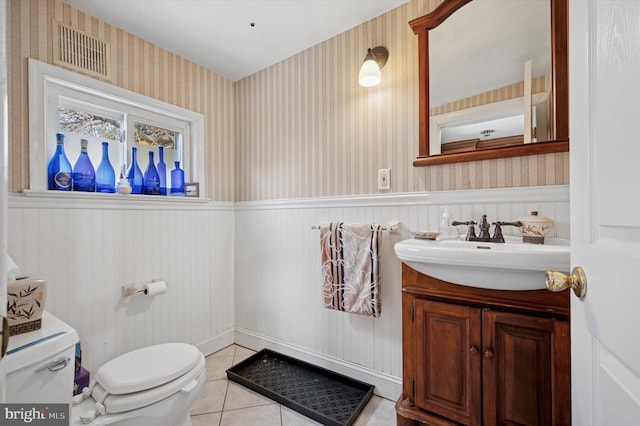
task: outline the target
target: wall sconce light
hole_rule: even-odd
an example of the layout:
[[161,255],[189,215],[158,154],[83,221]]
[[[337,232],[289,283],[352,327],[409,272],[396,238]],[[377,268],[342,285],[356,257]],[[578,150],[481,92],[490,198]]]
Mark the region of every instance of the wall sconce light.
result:
[[378,85],[381,80],[381,70],[387,62],[389,54],[388,50],[382,46],[378,46],[373,48],[369,48],[359,73],[359,84],[364,87],[372,87]]

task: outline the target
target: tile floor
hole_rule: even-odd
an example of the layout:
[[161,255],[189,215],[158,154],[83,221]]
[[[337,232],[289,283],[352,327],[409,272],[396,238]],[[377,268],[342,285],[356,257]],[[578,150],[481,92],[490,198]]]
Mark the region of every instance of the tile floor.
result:
[[[226,377],[226,370],[256,352],[240,346],[232,345],[207,357],[207,380],[199,398],[191,409],[191,417],[193,426],[211,426],[215,425],[224,426],[249,426],[253,425],[266,426],[296,426],[319,425],[317,422],[236,383],[228,381]],[[379,397],[374,395],[356,421],[354,426],[392,426],[396,424],[394,402]]]

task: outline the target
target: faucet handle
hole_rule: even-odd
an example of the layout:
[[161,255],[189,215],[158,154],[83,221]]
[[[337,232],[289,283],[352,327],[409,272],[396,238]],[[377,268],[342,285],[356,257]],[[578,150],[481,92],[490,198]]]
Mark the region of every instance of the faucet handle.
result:
[[453,226],[464,225],[474,225],[477,223],[473,221],[468,221],[462,222],[458,221],[454,221],[450,224]]
[[503,225],[503,222],[498,221],[491,223],[495,226],[494,231],[492,238],[495,242],[504,243],[504,238],[502,232],[501,225]]
[[472,238],[476,238],[476,235],[474,225],[476,225],[476,222],[472,221],[458,222],[460,221],[454,221],[450,224],[452,224],[452,226],[464,225],[468,225],[468,229],[467,234],[465,238],[466,241],[468,241]]
[[522,223],[519,221],[514,222],[510,222],[496,221],[491,224],[495,225],[494,234],[492,238],[498,242],[503,243],[505,242],[503,236],[501,227],[504,226],[510,226],[521,227]]
[[512,222],[508,222],[498,221],[492,224],[495,224],[493,225],[508,226],[520,227],[522,226],[522,222],[518,221]]

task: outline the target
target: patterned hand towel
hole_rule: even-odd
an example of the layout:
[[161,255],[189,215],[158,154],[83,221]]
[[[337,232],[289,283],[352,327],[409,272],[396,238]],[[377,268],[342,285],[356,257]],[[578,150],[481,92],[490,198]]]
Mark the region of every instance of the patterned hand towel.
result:
[[341,222],[334,222],[320,226],[320,235],[323,283],[324,304],[326,308],[376,317],[380,317],[379,262],[379,255],[382,229],[381,225],[361,224],[349,224]]

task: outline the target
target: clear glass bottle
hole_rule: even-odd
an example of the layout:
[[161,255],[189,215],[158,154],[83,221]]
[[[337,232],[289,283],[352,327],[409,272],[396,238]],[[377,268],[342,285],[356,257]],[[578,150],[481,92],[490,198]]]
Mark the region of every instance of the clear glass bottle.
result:
[[440,207],[442,214],[439,226],[440,235],[437,238],[437,240],[442,240],[459,239],[460,235],[459,231],[457,227],[452,226],[452,215],[449,210],[448,206],[442,206]]
[[179,161],[175,161],[175,169],[171,171],[171,188],[170,195],[175,196],[184,196],[184,171],[180,169],[179,165]]
[[81,139],[81,152],[73,168],[72,177],[72,181],[73,191],[95,192],[95,170],[88,155],[87,149],[88,141],[85,139]]
[[96,173],[96,192],[111,193],[115,193],[115,173],[109,159],[108,150],[108,142],[104,141],[102,143],[102,158]]
[[154,155],[153,151],[149,151],[149,159],[147,168],[145,171],[143,179],[143,193],[149,195],[160,195],[160,180],[159,175],[156,168],[154,164]]
[[56,134],[57,143],[56,150],[48,165],[48,189],[53,190],[59,190],[70,191],[72,187],[72,167],[64,151],[64,134],[60,133]]
[[127,172],[127,178],[131,187],[131,194],[141,194],[143,185],[143,175],[141,170],[137,162],[137,148],[132,146],[131,151],[131,163],[129,168]]
[[160,195],[167,195],[167,187],[166,183],[167,180],[166,165],[164,161],[164,147],[159,145],[158,150],[159,161],[157,165],[157,171],[159,176],[160,182]]

